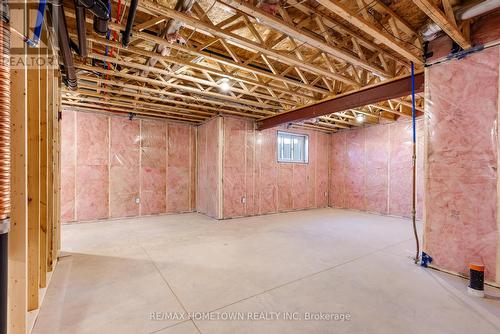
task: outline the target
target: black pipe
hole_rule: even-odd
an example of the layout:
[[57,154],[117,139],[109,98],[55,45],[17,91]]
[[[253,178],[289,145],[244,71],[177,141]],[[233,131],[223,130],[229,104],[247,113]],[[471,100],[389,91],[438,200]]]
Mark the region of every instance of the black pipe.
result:
[[109,30],[108,25],[109,20],[110,22],[111,12],[111,7],[110,0],[106,3],[100,0],[80,0],[84,6],[85,6],[94,14],[93,23],[94,31],[98,34],[103,36],[107,35]]
[[64,67],[65,77],[63,80],[67,86],[71,90],[77,90],[77,77],[70,45],[68,32],[66,20],[64,12],[63,4],[63,0],[54,0],[52,6],[53,16],[57,23],[58,41]]
[[78,38],[78,54],[82,57],[87,57],[88,53],[87,51],[86,38],[86,26],[85,28],[86,22],[85,23],[86,16],[86,12],[85,7],[81,4],[79,0],[75,0],[75,5],[76,23]]
[[127,21],[126,28],[122,36],[122,46],[127,47],[130,41],[131,32],[135,18],[136,13],[138,4],[138,0],[131,0]]
[[7,314],[8,305],[7,307],[8,295],[8,243],[9,221],[10,220],[6,219],[0,222],[0,334],[7,334]]
[[100,0],[75,0],[78,2],[87,9],[94,15],[103,20],[109,21],[110,17],[110,13],[108,9],[108,7],[106,3]]
[[108,20],[106,20],[102,19],[97,16],[94,16],[93,21],[93,25],[94,31],[98,34],[102,36],[106,36],[108,32]]

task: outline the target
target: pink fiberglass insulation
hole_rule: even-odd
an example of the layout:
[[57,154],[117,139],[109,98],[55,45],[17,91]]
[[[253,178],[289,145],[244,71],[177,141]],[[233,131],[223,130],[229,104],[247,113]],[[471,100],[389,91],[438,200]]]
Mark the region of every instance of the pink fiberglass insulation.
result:
[[485,264],[485,277],[491,281],[500,280],[496,276],[498,241],[497,208],[497,116],[499,109],[499,70],[500,48],[496,47],[469,56],[461,60],[455,60],[427,68],[426,117],[427,158],[426,187],[426,224],[424,238],[425,245],[424,250],[433,257],[435,265],[455,272],[467,274],[467,265],[475,260]]
[[167,153],[167,212],[189,212],[195,205],[195,155],[196,145],[195,128],[191,126],[182,124],[168,124],[167,139],[168,146]]
[[139,205],[135,200],[140,197],[139,170],[140,172],[140,120],[134,120],[131,121],[126,118],[110,117],[110,124],[111,139],[110,146],[110,211],[110,217],[122,217],[135,216],[139,215]]
[[312,191],[308,194],[309,202],[309,207],[328,207],[329,189],[329,165],[330,157],[329,159],[330,147],[330,135],[322,132],[314,132],[317,137],[316,145],[314,155],[316,156],[315,161],[316,165],[314,171],[311,170],[308,175],[310,175],[309,179],[312,179],[312,175],[314,175],[315,180],[314,187],[310,181],[308,189],[315,190],[315,200],[312,199]]
[[219,193],[220,195],[220,175],[221,173],[220,166],[219,141],[220,143],[222,117],[215,117],[198,127],[198,160],[197,197],[197,211],[215,218],[221,218]]
[[63,114],[62,133],[61,199],[62,203],[61,216],[63,222],[80,221],[177,212],[189,212],[194,210],[196,131],[195,127],[183,124],[171,123],[160,120],[127,119],[122,117],[65,110]]
[[276,142],[276,131],[272,128],[256,133],[255,142],[256,140],[255,150],[256,152],[255,169],[255,193],[256,199],[254,209],[254,214],[260,214],[273,213],[278,211],[278,178],[279,180],[278,166],[275,160],[277,159]]
[[[297,129],[275,128],[262,131],[255,131],[253,121],[237,117],[225,116],[223,120],[223,171],[222,175],[223,191],[223,218],[229,218],[311,208],[324,207],[328,205],[328,157],[329,135],[316,131]],[[297,163],[277,163],[277,130],[309,135],[309,162],[305,164]]]
[[102,115],[87,113],[76,113],[76,203],[76,221],[92,220],[106,218],[109,216],[109,172],[108,168],[109,162],[109,117]]
[[394,216],[411,217],[412,211],[412,156],[413,152],[412,143],[412,124],[408,122],[395,122],[388,125],[390,129],[389,132],[389,152],[390,156],[389,163],[389,214]]
[[345,177],[346,135],[347,131],[332,134],[331,137],[332,138],[330,158],[330,185],[329,192],[330,206],[341,208],[346,208],[345,197]]
[[388,140],[389,134],[386,127],[380,126],[375,126],[364,129],[366,138],[365,149],[365,199],[366,211],[375,212],[382,214],[388,214],[388,172],[389,150]]
[[253,174],[251,162],[247,160],[252,158],[252,153],[249,147],[247,137],[253,135],[253,124],[241,118],[226,118],[224,120],[224,138],[223,183],[224,205],[224,217],[243,216],[247,213],[247,206],[250,211],[253,209],[253,191],[247,192],[247,187],[252,190],[252,184],[248,184],[247,173]]
[[[345,208],[404,217],[411,217],[412,195],[412,123],[403,119],[402,121],[338,132],[331,135],[330,188],[329,198],[331,207]],[[423,177],[423,119],[417,119],[417,218],[422,219]]]
[[346,207],[359,210],[365,210],[365,148],[365,132],[364,128],[359,130],[351,131],[347,131],[346,135],[345,178],[345,193]]
[[157,214],[166,212],[166,163],[167,159],[166,144],[166,132],[167,128],[165,123],[151,120],[141,120],[141,168],[140,172],[141,194],[141,215],[146,215]]
[[68,111],[64,112],[64,116],[61,121],[61,184],[61,221],[75,221],[75,184],[76,162],[76,141],[76,116],[74,111]]

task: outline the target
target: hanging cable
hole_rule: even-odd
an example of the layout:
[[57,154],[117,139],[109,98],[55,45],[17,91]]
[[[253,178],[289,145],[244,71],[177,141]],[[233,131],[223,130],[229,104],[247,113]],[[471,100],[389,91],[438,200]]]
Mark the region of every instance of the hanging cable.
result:
[[411,75],[412,97],[412,146],[413,150],[412,157],[413,168],[412,175],[413,173],[412,188],[412,216],[413,230],[416,244],[416,248],[415,263],[418,264],[419,260],[420,247],[419,242],[416,224],[416,116],[415,93],[415,83],[414,64],[415,63],[411,62]]

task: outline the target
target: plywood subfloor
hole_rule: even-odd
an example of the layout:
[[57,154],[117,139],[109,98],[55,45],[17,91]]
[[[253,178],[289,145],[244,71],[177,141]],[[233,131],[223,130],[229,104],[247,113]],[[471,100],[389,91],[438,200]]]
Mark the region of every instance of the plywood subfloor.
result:
[[[60,259],[34,329],[35,334],[49,333],[274,333],[498,333],[500,329],[500,300],[471,298],[464,294],[466,282],[459,278],[414,265],[410,259],[414,251],[410,221],[401,219],[335,209],[320,209],[231,220],[218,222],[199,214],[160,216],[63,226],[62,244],[64,257]],[[150,320],[151,312],[160,312],[160,317],[186,312],[211,312],[213,318],[234,315],[248,317],[249,312],[266,312],[265,317],[273,317],[270,312],[279,312],[278,320],[259,321],[175,320]],[[313,321],[283,320],[284,312],[293,317],[305,317],[307,313],[350,313],[351,321]],[[500,291],[493,289],[488,293],[499,296]]]

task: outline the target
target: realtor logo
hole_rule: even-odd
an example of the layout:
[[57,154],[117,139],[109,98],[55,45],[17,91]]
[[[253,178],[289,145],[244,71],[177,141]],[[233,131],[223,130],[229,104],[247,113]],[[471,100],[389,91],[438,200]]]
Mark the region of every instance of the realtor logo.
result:
[[49,30],[48,22],[56,23],[59,18],[52,15],[46,2],[34,1],[15,1],[9,0],[8,4],[2,4],[2,17],[8,18],[10,27],[10,68],[42,67],[46,66],[51,67],[57,67],[57,62],[54,56],[54,49],[50,46],[57,45],[57,34],[51,29]]

